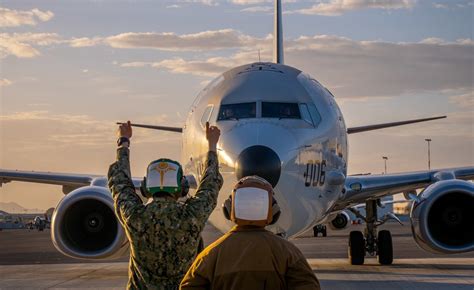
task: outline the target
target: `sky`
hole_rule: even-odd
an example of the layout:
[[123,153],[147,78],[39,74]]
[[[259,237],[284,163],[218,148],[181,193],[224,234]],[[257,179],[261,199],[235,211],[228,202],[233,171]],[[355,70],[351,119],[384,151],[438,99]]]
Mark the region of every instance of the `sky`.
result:
[[[126,1],[122,0],[44,1],[3,0],[0,4],[0,161],[1,169],[12,169],[105,175],[109,165],[115,159],[116,121],[129,119],[135,122],[182,127],[193,99],[210,80],[232,67],[258,61],[259,50],[263,61],[272,61],[273,3],[265,0],[236,0]],[[424,138],[431,138],[431,159],[432,169],[474,165],[474,44],[473,31],[474,0],[431,1],[427,0],[340,0],[308,1],[283,0],[285,63],[309,73],[333,92],[349,127],[442,115],[447,115],[448,119],[352,135],[349,139],[349,173],[381,173],[384,169],[383,156],[388,156],[388,172],[427,170],[427,144]],[[134,176],[143,176],[148,162],[164,156],[180,160],[180,134],[136,129],[132,142],[132,170]],[[47,208],[55,206],[63,196],[59,186],[18,183],[9,183],[0,188],[0,202],[16,202],[27,208]]]

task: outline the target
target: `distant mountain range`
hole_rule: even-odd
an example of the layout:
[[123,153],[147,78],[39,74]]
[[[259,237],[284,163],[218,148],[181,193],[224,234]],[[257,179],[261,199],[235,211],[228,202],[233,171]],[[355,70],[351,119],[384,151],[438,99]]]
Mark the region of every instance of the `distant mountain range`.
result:
[[0,210],[3,211],[10,213],[43,213],[46,211],[43,209],[27,209],[14,202],[0,202]]

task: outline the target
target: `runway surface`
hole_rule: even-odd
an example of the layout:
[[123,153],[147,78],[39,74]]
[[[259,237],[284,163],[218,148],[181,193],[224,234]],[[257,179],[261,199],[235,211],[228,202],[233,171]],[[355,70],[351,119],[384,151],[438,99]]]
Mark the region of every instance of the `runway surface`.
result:
[[[341,231],[328,231],[328,237],[315,238],[309,233],[293,241],[301,250],[314,270],[324,289],[469,289],[474,290],[474,253],[451,255],[437,255],[425,252],[417,247],[411,235],[410,227],[391,223],[380,228],[391,230],[393,235],[395,260],[392,266],[379,266],[375,258],[366,258],[366,264],[362,266],[350,266],[347,261],[347,242],[349,230],[363,230],[360,224]],[[68,258],[57,252],[52,244],[49,230],[43,232],[23,230],[0,231],[0,289],[35,288],[97,288],[122,289],[126,285],[128,257],[111,262],[84,263],[84,261]],[[207,245],[221,235],[211,226],[207,226],[203,235]]]

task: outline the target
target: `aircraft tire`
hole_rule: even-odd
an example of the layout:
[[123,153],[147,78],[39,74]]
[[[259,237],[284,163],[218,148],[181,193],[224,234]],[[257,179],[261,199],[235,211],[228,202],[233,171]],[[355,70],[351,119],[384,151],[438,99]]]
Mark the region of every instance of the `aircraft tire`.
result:
[[393,248],[392,239],[390,231],[386,230],[381,230],[378,234],[377,244],[378,248],[378,254],[377,252],[378,262],[382,265],[388,265],[392,264],[393,260]]
[[322,236],[325,237],[327,236],[327,230],[328,229],[324,228],[322,230]]
[[365,252],[365,241],[363,235],[361,231],[351,231],[349,237],[348,256],[350,264],[355,265],[360,265],[364,264]]

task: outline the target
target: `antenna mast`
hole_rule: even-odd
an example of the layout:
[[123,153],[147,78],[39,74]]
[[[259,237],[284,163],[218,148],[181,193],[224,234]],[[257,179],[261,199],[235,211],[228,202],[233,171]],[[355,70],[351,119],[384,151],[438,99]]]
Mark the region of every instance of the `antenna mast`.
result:
[[283,39],[282,16],[281,1],[282,0],[275,0],[275,4],[274,27],[274,43],[273,62],[275,63],[284,64]]

